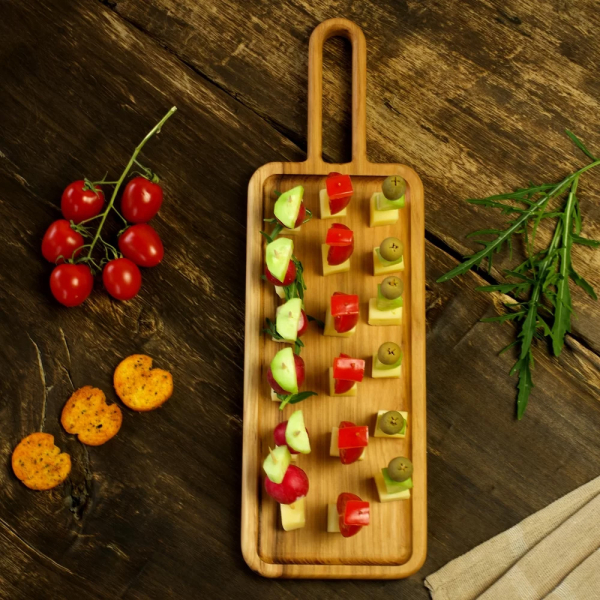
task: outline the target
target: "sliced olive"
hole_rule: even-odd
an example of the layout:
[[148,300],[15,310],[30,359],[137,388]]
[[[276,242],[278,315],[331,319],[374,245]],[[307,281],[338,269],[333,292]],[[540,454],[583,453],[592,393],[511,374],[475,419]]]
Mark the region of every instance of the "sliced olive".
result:
[[395,261],[400,259],[403,255],[403,244],[398,238],[392,237],[384,239],[380,246],[379,251],[382,258],[388,261]]
[[385,365],[393,365],[401,356],[401,349],[399,345],[393,342],[386,342],[379,347],[378,354],[378,358],[381,363]]
[[383,182],[382,187],[382,191],[384,195],[387,199],[392,201],[397,200],[401,198],[405,195],[406,189],[406,181],[402,177],[398,176],[391,176],[386,178]]
[[396,457],[390,461],[387,472],[390,479],[399,482],[404,482],[413,476],[413,464],[408,458],[402,457]]
[[400,412],[396,411],[389,411],[381,416],[379,423],[379,427],[385,434],[389,435],[393,435],[399,433],[404,428],[405,420],[403,416]]
[[382,281],[381,288],[381,294],[387,299],[392,300],[396,299],[402,295],[404,290],[404,286],[403,282],[399,277],[395,276],[389,276]]

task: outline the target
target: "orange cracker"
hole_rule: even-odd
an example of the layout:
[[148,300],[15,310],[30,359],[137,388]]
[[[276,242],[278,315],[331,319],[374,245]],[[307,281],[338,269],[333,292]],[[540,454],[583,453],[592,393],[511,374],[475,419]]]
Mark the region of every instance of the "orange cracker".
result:
[[84,444],[94,446],[102,445],[116,435],[121,428],[122,420],[122,412],[117,404],[107,404],[105,395],[100,389],[89,386],[85,386],[75,391],[64,406],[61,417],[61,424],[68,433],[78,435],[78,439]]
[[169,372],[161,369],[152,369],[152,358],[145,355],[137,354],[125,358],[117,367],[114,374],[114,384],[116,392],[126,406],[137,411],[148,411],[156,409],[171,397],[173,390],[173,378]]
[[54,445],[54,437],[48,433],[32,433],[23,439],[17,446],[12,455],[12,467],[15,474],[28,488],[35,490],[49,490],[61,484],[68,476],[71,470],[71,460],[69,454],[61,453],[59,448]]

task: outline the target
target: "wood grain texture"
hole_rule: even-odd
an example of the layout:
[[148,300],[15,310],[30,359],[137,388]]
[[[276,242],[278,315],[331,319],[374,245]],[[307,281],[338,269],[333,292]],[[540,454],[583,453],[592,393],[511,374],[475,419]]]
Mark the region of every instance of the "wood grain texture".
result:
[[[434,282],[468,246],[463,233],[490,220],[488,214],[459,201],[564,172],[579,161],[561,132],[567,125],[598,149],[597,13],[594,2],[401,2],[313,2],[97,1],[66,0],[59,5],[5,1],[0,22],[0,105],[0,215],[2,219],[0,285],[0,417],[2,421],[0,491],[0,598],[205,598],[278,600],[336,598],[426,600],[423,578],[453,558],[498,533],[598,474],[600,413],[598,308],[574,290],[578,320],[560,360],[536,351],[535,391],[524,422],[512,421],[514,380],[506,375],[514,357],[496,354],[513,336],[510,326],[481,324],[479,318],[497,312],[489,298],[472,290],[484,280],[474,273],[440,286]],[[427,193],[426,224],[429,550],[422,571],[401,582],[265,580],[248,570],[239,551],[242,426],[246,204],[248,179],[258,166],[270,161],[305,160],[308,37],[320,20],[342,14],[359,23],[369,38],[368,147],[370,160],[410,163],[422,176]],[[100,291],[80,309],[67,310],[55,305],[46,287],[50,269],[41,259],[38,245],[48,224],[59,215],[58,203],[63,186],[77,178],[118,172],[136,143],[173,102],[180,110],[145,151],[144,159],[162,175],[166,202],[155,224],[167,247],[164,265],[145,272],[142,293],[133,303],[114,303]],[[101,449],[86,449],[61,431],[57,417],[73,386],[96,385],[117,401],[111,390],[112,369],[125,354],[144,351],[175,374],[176,395],[155,414],[138,415],[125,410],[122,431]],[[38,495],[23,488],[8,469],[12,447],[41,424],[74,459],[70,484]],[[352,116],[340,107],[349,92],[349,46],[337,38],[324,45],[324,154],[329,159],[344,156]],[[582,188],[582,202],[590,235],[598,230],[598,177],[592,174]],[[580,251],[576,266],[598,285],[597,254]]]

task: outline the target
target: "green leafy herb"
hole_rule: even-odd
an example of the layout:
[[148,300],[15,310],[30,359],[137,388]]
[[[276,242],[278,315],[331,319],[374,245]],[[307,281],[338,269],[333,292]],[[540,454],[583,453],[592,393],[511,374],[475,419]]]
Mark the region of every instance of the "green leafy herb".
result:
[[288,404],[293,404],[298,403],[312,396],[316,396],[318,393],[311,391],[299,392],[301,393],[291,395],[287,395],[277,394],[277,396],[282,402],[280,403],[279,410],[283,410],[284,407]]
[[308,315],[306,315],[309,322],[315,322],[320,329],[324,329],[325,325],[325,323],[317,318],[307,314]]
[[[268,318],[266,318],[266,327],[261,332],[268,334],[274,339],[280,341],[287,341],[279,333],[276,328],[276,324]],[[300,355],[301,351],[305,344],[298,338],[294,342],[294,352],[296,355]]]
[[[577,197],[578,180],[587,171],[598,166],[600,162],[573,133],[567,130],[567,134],[573,142],[592,162],[554,184],[532,185],[510,193],[468,200],[472,204],[498,209],[511,218],[504,229],[489,228],[474,232],[467,237],[493,236],[493,239],[477,239],[484,249],[464,258],[463,262],[437,280],[441,283],[481,265],[486,259],[489,271],[492,267],[494,255],[507,246],[512,256],[513,236],[522,236],[528,258],[514,269],[504,270],[507,282],[477,287],[478,291],[495,292],[511,296],[513,301],[505,303],[508,313],[481,320],[485,322],[515,322],[518,330],[516,340],[503,349],[501,353],[513,347],[518,347],[518,357],[509,374],[518,374],[517,417],[521,420],[526,410],[533,385],[532,372],[534,361],[532,351],[534,340],[551,339],[553,355],[560,356],[566,334],[570,332],[573,312],[569,282],[571,280],[593,298],[597,297],[591,285],[573,269],[571,251],[574,243],[594,248],[600,247],[600,241],[581,237],[582,223],[581,212]],[[546,219],[555,219],[554,233],[547,247],[538,252],[534,250],[536,233],[541,222]],[[560,199],[568,191],[567,197],[560,206],[550,208],[551,201]]]

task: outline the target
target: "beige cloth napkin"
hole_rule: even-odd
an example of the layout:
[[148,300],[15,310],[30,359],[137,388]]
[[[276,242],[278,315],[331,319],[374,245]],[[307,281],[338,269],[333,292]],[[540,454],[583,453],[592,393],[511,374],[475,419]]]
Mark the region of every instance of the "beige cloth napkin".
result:
[[431,591],[432,600],[589,600],[600,599],[600,476],[526,519],[519,524],[453,561],[426,579],[425,585]]

